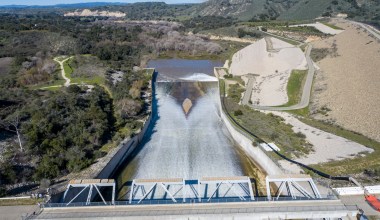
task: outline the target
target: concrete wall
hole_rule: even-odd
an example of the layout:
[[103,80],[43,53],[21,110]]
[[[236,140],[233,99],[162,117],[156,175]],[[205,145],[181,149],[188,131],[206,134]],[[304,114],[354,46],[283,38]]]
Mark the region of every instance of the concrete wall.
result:
[[246,154],[252,158],[266,173],[268,175],[274,175],[283,174],[283,172],[281,168],[270,158],[267,155],[260,147],[254,147],[252,144],[252,140],[244,135],[239,130],[235,128],[231,121],[229,119],[225,112],[224,112],[220,102],[219,103],[219,107],[221,118],[226,126],[232,137],[236,143],[242,147]]
[[283,174],[282,169],[277,166],[266,154],[260,147],[254,147],[252,144],[252,140],[251,140],[242,134],[236,129],[234,127],[229,120],[227,115],[222,111],[221,112],[221,118],[226,126],[231,135],[236,143],[240,145],[249,157],[250,156],[267,174],[268,175],[274,175]]
[[99,173],[97,176],[98,179],[104,179],[111,178],[112,176],[119,168],[125,161],[127,157],[131,154],[142,141],[147,130],[151,125],[153,120],[152,119],[156,111],[156,104],[154,103],[155,95],[155,85],[154,83],[156,79],[156,72],[153,72],[152,81],[151,80],[152,92],[152,99],[151,112],[144,124],[143,128],[142,129],[139,133],[139,134],[135,136],[130,139],[125,140],[120,143],[121,147],[120,149],[108,163]]
[[122,141],[120,144],[122,146],[118,152],[115,155],[103,169],[97,176],[98,179],[105,179],[110,178],[119,167],[123,164],[125,160],[136,148],[141,142],[143,138],[148,127],[150,126],[152,115],[150,115],[145,123],[143,128],[139,134],[130,139]]

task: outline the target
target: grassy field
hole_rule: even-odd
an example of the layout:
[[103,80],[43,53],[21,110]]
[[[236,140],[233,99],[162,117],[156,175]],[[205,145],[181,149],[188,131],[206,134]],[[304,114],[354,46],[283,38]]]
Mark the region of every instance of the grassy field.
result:
[[309,112],[310,114],[309,107],[306,107],[306,108],[294,110],[289,110],[284,112],[287,112],[297,115],[304,117],[309,117]]
[[73,72],[74,71],[69,64],[70,60],[70,59],[66,61],[63,63],[63,66],[66,77],[71,78],[71,75]]
[[103,85],[105,82],[105,78],[100,76],[96,76],[88,78],[82,77],[71,78],[71,83],[84,84],[88,84],[95,85],[93,84]]
[[[55,80],[51,82],[46,84],[35,85],[28,87],[31,89],[46,89],[44,88],[46,87],[50,87],[55,88],[57,87],[53,87],[51,86],[56,86],[63,85],[65,81],[66,80],[58,79],[60,80]],[[46,88],[47,89],[49,88]]]
[[40,199],[27,198],[25,199],[0,199],[0,206],[10,206],[27,205],[36,205],[39,201],[40,203],[44,200]]
[[308,70],[293,70],[291,73],[287,86],[288,103],[282,106],[291,106],[296,104],[299,103],[301,98],[304,84],[305,83]]

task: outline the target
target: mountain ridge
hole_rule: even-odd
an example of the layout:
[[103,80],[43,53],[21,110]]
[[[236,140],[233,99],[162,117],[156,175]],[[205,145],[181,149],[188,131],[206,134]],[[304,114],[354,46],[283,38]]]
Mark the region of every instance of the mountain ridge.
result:
[[349,18],[362,21],[373,22],[380,24],[380,5],[378,0],[369,0],[365,1],[361,0],[209,0],[194,7],[192,16],[215,16],[234,17],[241,21],[258,20],[308,20],[323,16],[332,16],[341,13],[348,14]]

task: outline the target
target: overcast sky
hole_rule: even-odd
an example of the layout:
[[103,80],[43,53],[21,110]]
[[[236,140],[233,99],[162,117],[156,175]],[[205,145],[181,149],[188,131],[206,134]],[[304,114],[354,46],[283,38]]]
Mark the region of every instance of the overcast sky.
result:
[[[12,4],[19,5],[48,5],[63,4],[80,3],[87,2],[121,2],[126,3],[141,2],[147,2],[147,0],[4,0],[0,0],[0,5],[14,5]],[[148,0],[150,2],[163,2],[163,1],[169,4],[178,3],[199,3],[204,1],[206,0]]]

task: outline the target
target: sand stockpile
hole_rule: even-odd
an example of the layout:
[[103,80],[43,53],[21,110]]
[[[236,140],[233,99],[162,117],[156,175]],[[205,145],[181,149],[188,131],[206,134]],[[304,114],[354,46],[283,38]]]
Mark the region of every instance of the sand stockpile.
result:
[[262,39],[244,48],[233,55],[229,73],[240,76],[248,74],[257,74],[255,81],[251,98],[254,105],[273,106],[285,104],[288,100],[286,89],[287,82],[291,72],[294,69],[307,69],[307,65],[306,58],[302,50],[290,44],[275,38]]
[[346,30],[343,33],[322,41],[314,42],[313,44],[315,48],[331,48],[333,44],[336,44],[338,56],[328,56],[317,63],[321,70],[316,76],[313,92],[312,108],[313,112],[320,111],[324,106],[332,111],[327,111],[327,116],[319,113],[313,116],[323,120],[331,120],[345,128],[351,130],[361,133],[380,142],[380,43],[370,36],[362,29],[358,28],[352,24],[343,21],[337,24]]

